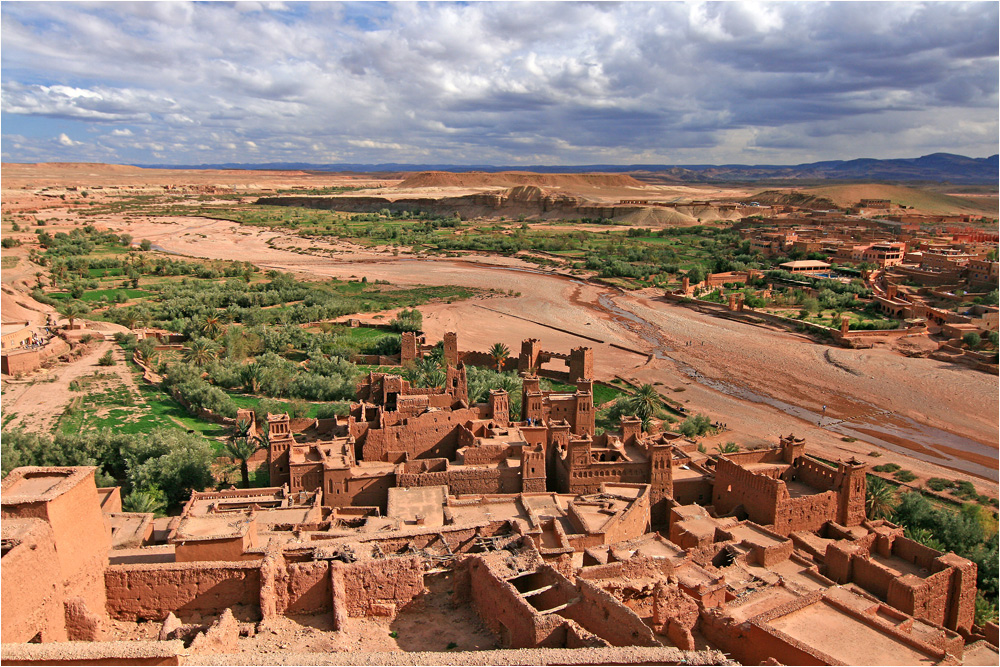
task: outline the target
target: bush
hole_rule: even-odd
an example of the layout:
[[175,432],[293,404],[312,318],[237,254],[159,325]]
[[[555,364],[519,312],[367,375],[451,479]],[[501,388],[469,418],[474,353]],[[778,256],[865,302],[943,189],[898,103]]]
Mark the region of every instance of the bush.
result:
[[902,466],[892,463],[889,463],[876,466],[872,468],[875,472],[892,473],[900,470]]
[[978,333],[974,332],[967,332],[962,338],[965,345],[971,349],[979,346],[981,342],[981,338]]
[[111,366],[115,365],[115,361],[113,355],[113,351],[109,349],[99,358],[98,363],[99,366]]
[[933,477],[927,480],[927,486],[936,492],[940,492],[947,488],[950,488],[954,486],[954,482],[943,478]]
[[951,493],[961,498],[972,500],[978,498],[978,494],[974,486],[971,482],[964,480],[956,482],[955,487],[956,487]]
[[422,323],[422,314],[415,308],[409,310],[405,309],[398,312],[397,317],[390,322],[390,325],[394,331],[401,332],[408,331],[417,332],[421,331]]
[[908,483],[913,481],[918,477],[910,471],[905,469],[897,472],[893,475],[894,478],[904,483]]
[[709,432],[712,428],[712,424],[710,419],[707,415],[699,414],[686,419],[678,426],[678,431],[687,437],[701,436]]

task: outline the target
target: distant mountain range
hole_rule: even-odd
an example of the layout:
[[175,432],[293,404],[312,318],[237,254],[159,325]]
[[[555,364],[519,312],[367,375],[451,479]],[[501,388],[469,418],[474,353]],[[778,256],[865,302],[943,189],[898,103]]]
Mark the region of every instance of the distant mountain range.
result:
[[958,184],[998,184],[998,154],[984,159],[945,153],[936,153],[916,158],[880,160],[866,158],[850,160],[825,161],[798,165],[613,165],[601,164],[562,166],[541,165],[521,166],[417,164],[383,163],[377,164],[344,163],[324,164],[277,162],[265,163],[232,163],[189,165],[148,164],[135,166],[153,168],[269,170],[290,170],[370,173],[375,172],[392,173],[430,171],[469,172],[525,171],[543,173],[570,173],[593,172],[628,173],[645,180],[684,182],[755,181],[767,180],[784,181],[813,181],[818,180],[911,182],[915,181],[948,182]]

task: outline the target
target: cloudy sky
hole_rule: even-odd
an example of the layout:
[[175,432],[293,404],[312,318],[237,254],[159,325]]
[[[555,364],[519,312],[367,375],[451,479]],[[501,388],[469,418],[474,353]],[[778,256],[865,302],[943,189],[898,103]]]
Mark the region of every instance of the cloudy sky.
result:
[[2,160],[189,164],[239,162],[518,164],[622,164],[797,163],[829,159],[912,157],[940,151],[982,157],[998,153],[998,2],[727,2],[351,3],[5,2],[1,5]]

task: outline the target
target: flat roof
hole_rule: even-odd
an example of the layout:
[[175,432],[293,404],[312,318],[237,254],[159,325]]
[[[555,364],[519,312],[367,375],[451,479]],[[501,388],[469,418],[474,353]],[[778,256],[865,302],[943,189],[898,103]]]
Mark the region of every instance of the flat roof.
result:
[[88,475],[93,475],[95,467],[21,467],[14,470],[3,480],[0,495],[0,503],[4,506],[12,506],[20,504],[51,501],[74,487]]
[[830,268],[831,264],[816,260],[796,260],[780,264],[781,267],[798,268]]
[[407,522],[415,522],[420,515],[424,520],[426,526],[440,526],[444,524],[444,514],[443,510],[447,495],[447,487],[443,485],[435,486],[404,488],[390,488],[388,492],[388,507],[387,516],[400,519]]
[[878,628],[863,622],[840,610],[822,599],[812,604],[770,621],[765,624],[789,636],[846,664],[867,665],[902,665],[937,664],[938,660],[933,656],[919,651]]

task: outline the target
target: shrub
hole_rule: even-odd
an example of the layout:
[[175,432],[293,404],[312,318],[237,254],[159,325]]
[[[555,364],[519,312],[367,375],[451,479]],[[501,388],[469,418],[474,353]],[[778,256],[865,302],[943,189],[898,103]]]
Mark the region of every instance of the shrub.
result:
[[967,332],[962,339],[965,344],[970,348],[975,348],[979,346],[981,342],[981,338],[978,333],[974,332]]
[[115,365],[115,361],[113,355],[113,351],[109,349],[100,357],[98,361],[98,365],[103,366],[111,366]]
[[954,482],[943,478],[933,477],[927,480],[927,486],[936,492],[940,492],[947,488],[950,488],[954,486]]
[[914,480],[918,477],[910,471],[905,469],[897,472],[893,475],[894,478],[904,483],[912,482]]
[[875,472],[892,473],[900,470],[902,466],[892,463],[888,463],[872,467]]

